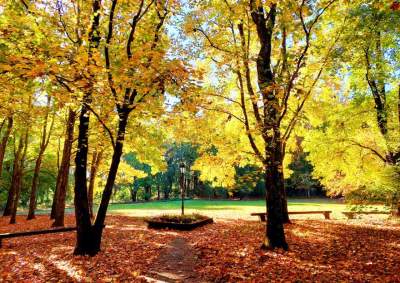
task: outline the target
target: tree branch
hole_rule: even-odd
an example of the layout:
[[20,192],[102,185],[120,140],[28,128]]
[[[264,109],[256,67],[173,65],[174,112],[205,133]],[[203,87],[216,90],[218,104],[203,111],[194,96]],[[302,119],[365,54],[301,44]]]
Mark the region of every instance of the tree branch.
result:
[[211,39],[206,33],[205,31],[200,28],[194,28],[193,30],[194,32],[198,31],[198,32],[202,33],[209,43],[211,47],[212,47],[220,51],[227,53],[232,53],[232,52],[224,48],[220,47],[214,43]]
[[111,131],[100,117],[93,109],[88,103],[84,103],[87,108],[90,112],[94,114],[97,119],[101,124],[107,132],[110,138],[113,148],[114,150],[115,148],[115,140]]

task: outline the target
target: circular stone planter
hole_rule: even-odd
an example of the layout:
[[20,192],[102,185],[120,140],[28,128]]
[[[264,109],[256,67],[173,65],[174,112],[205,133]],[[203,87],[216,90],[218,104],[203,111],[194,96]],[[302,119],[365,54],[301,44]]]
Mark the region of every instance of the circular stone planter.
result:
[[148,228],[159,229],[163,229],[167,228],[177,230],[192,230],[198,227],[199,227],[203,226],[207,224],[213,223],[213,219],[207,217],[207,218],[199,220],[195,220],[194,222],[186,223],[173,222],[163,221],[153,219],[145,220],[148,224]]

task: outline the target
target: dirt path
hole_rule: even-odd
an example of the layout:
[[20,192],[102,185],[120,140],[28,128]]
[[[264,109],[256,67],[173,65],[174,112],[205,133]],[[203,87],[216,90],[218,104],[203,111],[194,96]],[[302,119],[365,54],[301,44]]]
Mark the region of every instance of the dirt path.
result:
[[145,278],[150,282],[167,282],[195,282],[199,283],[204,281],[199,280],[199,276],[194,270],[196,265],[197,259],[196,251],[190,246],[184,238],[179,237],[171,241],[169,245],[162,250],[160,255],[150,272],[150,274]]

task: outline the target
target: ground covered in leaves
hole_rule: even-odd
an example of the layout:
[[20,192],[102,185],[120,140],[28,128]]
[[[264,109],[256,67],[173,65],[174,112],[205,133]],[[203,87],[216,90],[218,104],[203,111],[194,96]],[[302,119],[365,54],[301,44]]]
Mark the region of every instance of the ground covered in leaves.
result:
[[[107,218],[101,253],[94,257],[72,257],[75,236],[75,232],[43,235],[3,240],[3,246],[0,250],[0,281],[9,282],[23,281],[28,282],[96,282],[100,281],[111,282],[129,281],[145,282],[154,278],[153,273],[167,269],[170,273],[183,274],[191,282],[267,282],[274,281],[297,282],[400,282],[400,225],[385,223],[367,223],[361,220],[343,221],[309,220],[297,220],[286,226],[287,238],[290,248],[289,252],[279,251],[263,251],[259,248],[263,236],[264,224],[253,221],[236,221],[218,220],[214,223],[189,232],[185,232],[148,230],[143,220],[122,216],[111,216]],[[0,216],[0,233],[49,228],[51,223],[45,215],[29,222],[19,215],[16,225],[8,225],[8,218]],[[73,225],[74,220],[73,216],[67,216],[66,225]],[[179,249],[185,249],[180,256]],[[177,262],[184,257],[184,263]]]

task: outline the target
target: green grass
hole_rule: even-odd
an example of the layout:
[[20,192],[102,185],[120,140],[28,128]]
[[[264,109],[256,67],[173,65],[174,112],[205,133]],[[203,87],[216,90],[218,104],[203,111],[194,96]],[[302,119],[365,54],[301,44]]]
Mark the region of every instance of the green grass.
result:
[[[196,213],[215,218],[234,219],[257,220],[257,218],[249,215],[253,212],[265,212],[265,200],[185,200],[185,214],[191,214]],[[142,203],[110,204],[108,210],[108,214],[133,216],[136,217],[142,217],[157,216],[165,214],[181,214],[181,200],[171,200],[169,201],[154,201]],[[332,211],[331,217],[334,219],[348,219],[340,212],[345,211],[349,211],[353,208],[336,200],[326,198],[304,199],[293,198],[288,200],[288,207],[289,211],[301,211],[328,210]],[[311,215],[291,215],[290,218],[295,219],[309,218],[316,219],[324,219],[322,214]],[[382,205],[371,205],[362,209],[367,211],[376,210],[385,210],[386,208]],[[47,208],[37,210],[36,214],[47,214],[51,211]],[[387,218],[386,215],[363,216],[363,217],[380,218]],[[66,213],[73,213],[73,207],[66,208]],[[27,210],[21,209],[18,214],[27,214]]]
[[[244,200],[240,201],[228,200],[185,200],[185,213],[198,213],[212,217],[218,218],[235,219],[250,219],[257,220],[249,214],[253,212],[265,212],[265,200]],[[181,200],[175,200],[173,201],[154,201],[146,203],[112,204],[109,207],[109,214],[115,214],[143,217],[152,216],[163,214],[180,214]],[[350,207],[337,201],[329,199],[289,199],[288,203],[289,211],[332,210],[332,218],[344,218],[341,212],[350,210]],[[290,218],[319,218],[323,219],[323,215],[294,215]],[[382,205],[378,207],[382,210]]]

